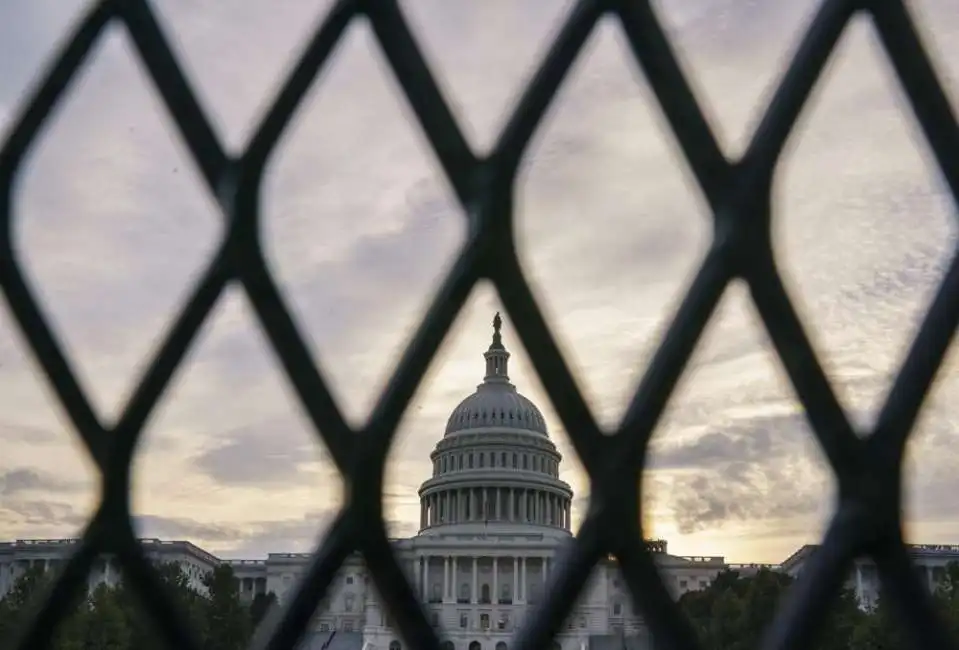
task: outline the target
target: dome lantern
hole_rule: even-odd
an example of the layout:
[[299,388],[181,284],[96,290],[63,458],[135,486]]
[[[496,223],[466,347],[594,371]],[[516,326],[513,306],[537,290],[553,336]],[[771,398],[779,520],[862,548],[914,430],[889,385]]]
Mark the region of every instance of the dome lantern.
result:
[[484,354],[486,361],[486,374],[484,378],[484,383],[497,382],[504,382],[508,383],[509,379],[508,374],[508,362],[510,355],[502,343],[501,332],[502,321],[499,312],[496,312],[493,321],[493,325],[494,331],[492,341],[488,349]]

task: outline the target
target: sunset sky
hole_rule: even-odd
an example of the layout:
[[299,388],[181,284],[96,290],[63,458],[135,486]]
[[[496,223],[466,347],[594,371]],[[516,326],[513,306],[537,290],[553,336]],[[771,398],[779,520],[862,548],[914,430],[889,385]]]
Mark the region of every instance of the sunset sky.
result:
[[[264,236],[271,266],[342,407],[354,423],[362,422],[465,235],[466,223],[366,25],[356,21],[271,160],[264,195]],[[95,407],[106,422],[118,414],[160,335],[223,233],[219,215],[120,29],[111,30],[33,151],[18,188],[15,230],[23,264]],[[711,235],[709,214],[613,21],[596,29],[534,141],[517,192],[521,255],[542,306],[601,423],[614,428]],[[834,385],[855,421],[867,427],[956,245],[956,211],[867,22],[852,24],[789,146],[776,179],[776,234],[781,269]],[[189,540],[223,557],[261,557],[270,552],[311,550],[341,498],[341,482],[313,434],[239,291],[220,302],[150,424],[135,467],[135,506],[142,535]],[[723,556],[734,562],[776,562],[818,537],[833,505],[829,470],[745,292],[738,285],[728,292],[655,439],[648,480],[651,533],[667,539],[674,554]],[[223,142],[239,151],[329,3],[306,0],[162,0],[156,11]],[[97,500],[94,470],[5,310],[0,317],[0,539],[68,537],[78,533]],[[472,144],[487,149],[572,3],[536,0],[408,0],[402,4]],[[728,154],[740,152],[812,8],[813,0],[662,0],[655,2]],[[418,524],[417,486],[431,473],[428,455],[453,407],[480,383],[497,295],[482,286],[464,310],[403,422],[389,471],[386,501],[394,534],[411,535]],[[958,373],[946,367],[911,446],[907,504],[911,541],[959,544]],[[0,131],[5,132],[25,93],[85,3],[77,0],[16,0],[0,3]],[[510,373],[519,390],[539,404],[565,457],[560,474],[577,490],[574,524],[585,508],[587,480],[504,312],[504,341],[513,354]],[[959,18],[951,0],[912,3],[955,104],[959,106]]]

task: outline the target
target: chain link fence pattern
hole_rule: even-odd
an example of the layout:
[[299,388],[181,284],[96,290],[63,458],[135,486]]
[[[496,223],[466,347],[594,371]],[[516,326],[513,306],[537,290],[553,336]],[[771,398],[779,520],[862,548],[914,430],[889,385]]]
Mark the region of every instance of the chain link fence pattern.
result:
[[[493,283],[591,480],[589,508],[575,542],[553,572],[546,599],[532,611],[513,646],[523,650],[548,647],[598,560],[611,553],[660,650],[698,648],[694,633],[669,595],[642,540],[640,479],[648,444],[669,397],[728,283],[744,281],[838,482],[838,505],[820,548],[779,609],[761,644],[767,649],[809,648],[856,556],[872,556],[885,589],[917,649],[954,647],[905,551],[901,530],[901,466],[909,435],[959,322],[959,258],[953,258],[869,436],[856,435],[815,355],[777,269],[771,238],[771,184],[784,146],[837,41],[855,14],[869,16],[954,198],[959,197],[959,128],[903,0],[824,0],[812,18],[741,158],[725,158],[648,0],[580,0],[562,25],[488,156],[471,151],[395,0],[341,0],[320,20],[306,48],[241,154],[229,155],[218,140],[147,0],[107,0],[94,3],[80,20],[14,122],[0,154],[0,282],[14,318],[99,470],[102,497],[77,547],[13,648],[42,649],[84,588],[93,561],[101,553],[114,554],[169,647],[198,650],[201,646],[178,610],[164,596],[159,579],[137,543],[129,509],[131,462],[141,431],[200,328],[228,284],[241,285],[301,401],[347,484],[347,499],[288,606],[268,619],[253,642],[256,649],[293,649],[345,557],[358,552],[402,636],[412,648],[439,650],[439,641],[391,550],[382,515],[383,468],[400,418],[473,286],[484,278]],[[366,424],[357,431],[347,425],[286,306],[286,299],[266,267],[260,233],[259,194],[266,165],[297,107],[353,19],[366,19],[458,198],[471,229],[468,243],[444,280]],[[107,25],[122,23],[229,227],[114,426],[100,423],[25,279],[12,244],[12,197],[22,162]],[[524,153],[566,73],[599,19],[608,15],[618,22],[713,213],[714,241],[650,362],[616,435],[604,435],[580,393],[520,268],[514,237],[514,185]]]

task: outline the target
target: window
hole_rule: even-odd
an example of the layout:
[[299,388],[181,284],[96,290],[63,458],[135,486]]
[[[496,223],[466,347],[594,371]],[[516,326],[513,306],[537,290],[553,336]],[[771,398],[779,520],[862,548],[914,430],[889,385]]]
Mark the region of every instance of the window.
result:
[[522,468],[524,469],[528,469],[528,456],[524,454],[522,460]]
[[345,580],[347,585],[351,585],[354,583],[354,579],[352,575],[347,575]]
[[500,465],[505,468],[507,465],[507,456],[506,452],[502,452],[501,455],[501,461]]
[[452,641],[446,640],[448,641],[443,641],[440,646],[440,650],[456,650]]
[[469,617],[468,613],[464,612],[460,612],[459,621],[459,625],[461,629],[467,629],[469,625]]
[[394,640],[390,642],[389,646],[389,650],[402,650],[402,646],[399,640]]
[[471,453],[468,458],[468,464],[469,468],[473,468],[474,466],[474,455]]
[[430,617],[430,621],[432,626],[434,627],[438,627],[439,625],[439,616],[438,612],[433,611],[435,612],[431,612]]
[[622,615],[622,604],[618,602],[616,602],[613,606],[613,614],[614,616],[618,616]]
[[330,631],[330,627],[329,623],[321,623],[319,627],[320,631],[323,632],[328,632]]
[[348,619],[347,619],[343,621],[343,630],[346,632],[353,632],[354,628],[354,624],[352,620]]
[[501,641],[496,644],[495,649],[498,650],[508,650],[508,645],[504,642]]
[[484,452],[479,454],[478,463],[480,468],[484,467],[485,465],[485,456]]
[[687,580],[680,580],[680,588],[685,589],[687,588]]
[[701,580],[700,579],[699,584],[700,589],[704,589],[708,587],[708,581],[706,580]]
[[468,650],[482,650],[482,648],[481,644],[477,641],[474,641],[469,644]]
[[490,629],[490,617],[488,613],[484,613],[480,615],[480,625],[481,629],[486,630]]
[[461,454],[458,458],[458,469],[462,470],[463,468],[463,457]]
[[[508,614],[504,613],[501,613],[497,623],[497,628],[502,631],[508,629],[509,619]],[[499,643],[496,647],[499,648]],[[503,644],[505,648],[505,644]]]
[[349,612],[353,612],[354,600],[354,596],[351,594],[347,594],[344,600],[345,611]]
[[511,588],[509,584],[503,584],[501,590],[500,598],[499,600],[500,604],[512,604],[511,592]]
[[487,584],[483,584],[481,587],[481,593],[480,602],[486,604],[490,603],[490,586]]
[[458,599],[460,603],[465,603],[469,602],[470,598],[470,586],[466,583],[462,583],[460,589],[459,595],[459,599]]
[[512,453],[512,466],[513,468],[517,468],[518,457],[516,453]]

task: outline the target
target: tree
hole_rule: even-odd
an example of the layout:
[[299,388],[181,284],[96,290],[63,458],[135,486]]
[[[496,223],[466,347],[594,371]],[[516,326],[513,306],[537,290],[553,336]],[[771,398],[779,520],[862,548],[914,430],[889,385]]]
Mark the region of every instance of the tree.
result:
[[737,643],[742,636],[741,622],[743,617],[743,603],[731,589],[719,592],[712,604],[709,621],[705,627],[706,633],[706,648],[718,650],[738,650],[741,645]]
[[87,602],[86,615],[80,628],[73,631],[75,635],[80,636],[84,643],[82,648],[101,650],[128,650],[131,646],[131,630],[123,606],[118,597],[118,591],[103,583],[94,588]]
[[251,603],[249,614],[251,627],[251,631],[255,631],[259,626],[272,608],[277,605],[277,596],[273,591],[266,593],[261,593],[256,595]]
[[204,649],[209,650],[243,650],[251,636],[250,610],[240,602],[238,582],[230,565],[223,564],[208,572],[203,580],[208,592],[207,599],[203,601],[204,617],[203,633]]
[[[39,604],[37,598],[47,589],[51,587],[53,572],[47,571],[41,566],[31,566],[19,577],[0,604],[0,639],[14,638],[22,632],[22,626],[26,625],[33,612],[33,608]],[[58,623],[50,649],[55,650],[84,650],[77,640],[82,637],[82,629],[86,625],[87,605],[84,593],[71,612]]]
[[738,629],[738,648],[753,648],[757,647],[764,631],[773,620],[783,595],[794,580],[787,574],[762,568],[746,582],[746,588],[740,599],[741,605]]
[[[116,597],[129,633],[129,646],[138,650],[168,650],[159,633],[156,623],[144,607],[142,598],[127,580],[122,580],[116,590]],[[194,629],[201,629],[202,625],[201,597],[190,583],[190,579],[177,562],[157,563],[154,568],[159,577],[163,594]]]
[[679,601],[681,609],[685,612],[705,647],[711,650],[740,650],[755,648],[765,628],[771,621],[783,591],[792,581],[788,575],[764,569],[751,576],[743,576],[735,571],[725,571],[718,574],[706,589],[685,593]]
[[[204,650],[242,650],[250,641],[254,627],[260,624],[277,599],[273,593],[259,595],[249,605],[240,600],[239,583],[230,567],[226,565],[217,567],[204,576],[200,592],[178,563],[164,563],[155,565],[163,593],[197,633]],[[154,621],[143,606],[142,598],[127,580],[121,580],[118,585],[102,584],[83,594],[73,612],[60,623],[50,650],[168,650]],[[15,636],[41,591],[49,586],[52,574],[39,568],[29,568],[0,601],[0,644]]]
[[[793,579],[784,573],[763,569],[750,576],[743,576],[733,570],[719,573],[708,588],[684,594],[679,603],[697,632],[705,650],[751,650],[757,647],[766,629],[772,622],[786,592],[793,583]],[[852,590],[843,589],[831,609],[831,615],[819,632],[815,650],[876,650],[884,646],[870,645],[874,640],[885,638],[888,642],[886,619],[874,618],[862,611]]]
[[7,595],[3,600],[12,612],[20,613],[24,612],[37,592],[45,587],[49,581],[49,577],[42,567],[34,566],[26,569],[16,581]]

